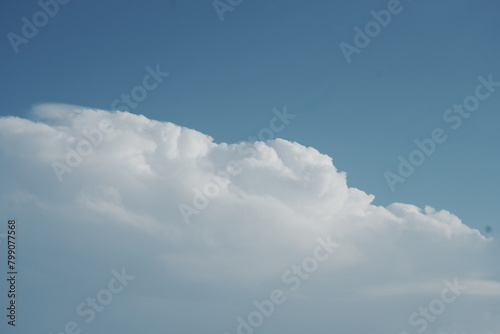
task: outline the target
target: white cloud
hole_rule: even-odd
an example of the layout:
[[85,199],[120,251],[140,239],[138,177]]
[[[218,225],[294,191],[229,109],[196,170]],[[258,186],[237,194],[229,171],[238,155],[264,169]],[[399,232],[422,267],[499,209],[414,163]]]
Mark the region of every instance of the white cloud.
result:
[[[61,105],[42,105],[35,108],[35,117],[39,122],[13,117],[0,118],[1,195],[5,200],[1,211],[16,215],[26,227],[23,232],[30,242],[24,251],[31,281],[46,276],[38,284],[55,285],[78,276],[78,290],[96,291],[85,284],[92,273],[108,274],[110,269],[125,264],[137,279],[123,297],[125,301],[154,299],[154,303],[139,303],[136,307],[116,302],[115,313],[148,326],[161,326],[162,318],[149,318],[163,306],[170,312],[165,317],[184,329],[236,332],[236,317],[249,313],[254,300],[281,286],[281,273],[310,254],[319,236],[331,235],[341,246],[287,302],[270,323],[258,329],[261,333],[281,332],[298,333],[300,328],[295,319],[301,318],[315,333],[331,333],[335,326],[340,332],[363,333],[417,332],[407,323],[410,313],[440,294],[445,279],[452,280],[456,277],[470,288],[429,327],[429,333],[448,330],[481,334],[500,330],[499,318],[490,315],[500,313],[496,244],[462,222],[451,212],[398,203],[385,207],[372,205],[374,196],[347,185],[346,174],[337,170],[329,157],[310,147],[280,139],[265,142],[215,143],[210,136],[174,124],[152,121],[142,116]],[[195,190],[201,191],[232,164],[242,169],[239,173],[229,174],[227,185],[219,187],[217,194],[186,224],[179,210],[179,204],[193,205]],[[60,183],[53,168],[54,161],[66,165],[67,154],[88,139],[83,133],[94,133],[90,152],[63,174]],[[202,319],[200,324],[182,325],[186,316],[172,306],[172,300],[195,305],[197,313],[189,316]],[[38,327],[56,331],[59,319],[39,319]],[[52,273],[57,263],[74,263],[75,267],[57,275]],[[31,264],[40,259],[50,262],[46,267]],[[56,301],[71,308],[72,298]],[[75,275],[79,267],[86,267],[87,273]],[[109,120],[106,127],[101,126],[103,118]],[[211,316],[214,309],[225,310]],[[42,298],[45,292],[32,292]],[[101,131],[103,140],[95,133]]]

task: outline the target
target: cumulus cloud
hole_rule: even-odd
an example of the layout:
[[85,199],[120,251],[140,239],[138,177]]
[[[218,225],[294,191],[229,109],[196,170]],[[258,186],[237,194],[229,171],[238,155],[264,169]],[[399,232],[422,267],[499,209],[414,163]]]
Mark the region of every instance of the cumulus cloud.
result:
[[[456,279],[468,288],[426,326],[426,333],[500,333],[500,277],[495,263],[498,249],[494,240],[486,238],[448,211],[397,203],[385,207],[373,205],[374,196],[348,186],[346,173],[337,170],[331,158],[311,147],[280,139],[261,142],[217,143],[208,135],[170,123],[150,120],[143,116],[126,113],[50,104],[35,107],[32,119],[0,117],[0,138],[2,211],[19,218],[24,244],[25,287],[24,304],[31,303],[30,299],[43,300],[56,311],[48,317],[40,316],[45,304],[34,303],[26,309],[33,319],[33,328],[56,332],[68,320],[75,318],[74,307],[104,281],[110,270],[124,265],[138,280],[102,314],[98,323],[88,324],[90,333],[106,332],[118,317],[123,324],[122,333],[163,329],[179,332],[202,331],[237,333],[239,315],[244,319],[255,308],[252,301],[267,298],[274,288],[286,291],[287,301],[255,331],[261,333],[338,332],[361,333],[417,333],[424,326],[409,323],[409,317],[437,297],[446,286],[444,282]],[[291,266],[302,263],[318,246],[318,239],[328,236],[340,247],[304,280],[297,291],[290,291],[283,277]],[[66,296],[54,299],[52,289]]]

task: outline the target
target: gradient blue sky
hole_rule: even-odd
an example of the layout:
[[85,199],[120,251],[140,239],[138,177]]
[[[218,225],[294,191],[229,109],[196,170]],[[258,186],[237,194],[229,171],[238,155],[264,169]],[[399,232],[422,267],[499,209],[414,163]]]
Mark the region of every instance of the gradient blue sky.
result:
[[221,22],[210,1],[189,0],[155,1],[74,1],[61,7],[58,14],[15,54],[6,36],[10,32],[20,33],[22,16],[30,17],[40,9],[36,1],[1,2],[0,18],[3,41],[0,46],[2,56],[1,69],[2,114],[29,117],[31,105],[42,102],[59,102],[108,109],[112,101],[139,83],[145,74],[145,67],[159,65],[171,75],[133,111],[154,119],[173,122],[213,136],[217,142],[234,142],[245,140],[268,124],[272,109],[284,106],[298,117],[278,136],[313,147],[333,157],[335,166],[348,173],[348,183],[376,196],[375,204],[403,202],[449,210],[461,217],[467,225],[484,230],[485,225],[500,226],[496,210],[500,185],[498,174],[499,154],[500,91],[492,95],[437,151],[404,183],[391,193],[383,177],[384,171],[396,169],[398,155],[407,156],[415,147],[412,140],[427,137],[433,128],[443,126],[442,115],[453,103],[460,103],[476,88],[478,76],[491,74],[500,81],[499,3],[495,1],[402,1],[404,9],[349,65],[338,48],[341,42],[353,43],[354,26],[362,26],[372,18],[368,12],[385,8],[388,1],[351,1],[245,0]]
[[[37,1],[2,1],[0,5],[2,96],[1,116],[15,115],[22,118],[0,117],[0,211],[19,220],[19,323],[18,332],[58,333],[67,321],[77,318],[74,307],[107,286],[112,269],[124,268],[138,279],[94,322],[84,328],[84,333],[236,333],[237,319],[253,310],[253,301],[268,298],[273,288],[283,288],[283,275],[291,266],[311,258],[318,235],[331,235],[343,245],[295,295],[256,333],[334,333],[398,333],[409,328],[411,313],[437,299],[446,279],[459,278],[470,289],[431,326],[433,333],[451,332],[475,334],[497,333],[500,326],[500,273],[497,265],[500,222],[498,218],[500,87],[454,132],[443,120],[443,112],[475,92],[479,75],[500,82],[499,1],[401,0],[403,10],[348,64],[338,45],[342,42],[353,43],[354,28],[373,20],[370,11],[385,9],[389,0],[353,1],[244,0],[221,22],[210,0],[120,1],[71,0],[16,54],[7,36],[12,32],[20,35],[23,17],[31,17],[41,9]],[[131,112],[200,131],[188,131],[164,122],[148,128],[146,119],[130,115],[123,122],[116,113],[86,110],[74,118],[67,105],[40,124],[29,122],[44,114],[31,111],[39,103],[61,103],[110,110],[112,101],[143,82],[147,65],[171,74]],[[61,160],[84,128],[105,117],[113,118],[116,129],[64,182],[58,183],[51,166]],[[181,221],[180,203],[194,203],[193,195],[220,166],[237,159],[245,172],[232,178],[231,185],[188,225]],[[435,127],[445,128],[449,139],[392,193],[383,172],[397,170],[399,154],[406,157],[416,148],[413,140],[427,138]],[[235,157],[235,145],[215,145],[204,134],[214,137],[216,143],[239,143],[258,133],[283,106],[296,117],[278,136],[313,148],[332,157],[335,167],[347,173],[347,183],[324,156],[292,142],[277,140],[264,145],[239,144],[238,148],[254,148],[258,158]],[[452,212],[465,222],[448,213],[391,202],[400,202]],[[375,195],[374,208],[370,198],[356,189]],[[479,229],[488,239],[468,227]]]

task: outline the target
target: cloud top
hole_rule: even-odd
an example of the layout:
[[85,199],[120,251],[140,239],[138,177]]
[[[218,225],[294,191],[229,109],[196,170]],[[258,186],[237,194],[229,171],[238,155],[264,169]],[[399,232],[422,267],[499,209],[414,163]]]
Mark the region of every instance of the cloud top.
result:
[[[492,268],[491,241],[448,211],[397,203],[385,207],[373,205],[374,196],[347,185],[346,173],[338,171],[331,158],[311,147],[281,139],[262,142],[217,143],[208,135],[167,122],[158,122],[139,115],[62,105],[48,104],[34,107],[33,121],[16,117],[0,117],[0,155],[5,162],[1,176],[4,208],[19,209],[27,216],[40,214],[52,220],[39,223],[58,234],[69,225],[79,229],[100,228],[128,241],[131,231],[147,242],[141,250],[146,262],[130,259],[132,264],[167,279],[223,289],[229,285],[252,296],[256,286],[265,286],[280,279],[283,272],[294,263],[299,262],[315,248],[317,238],[329,236],[341,246],[332,258],[322,263],[313,285],[297,292],[320,305],[337,309],[339,300],[349,301],[378,299],[396,314],[401,311],[390,305],[396,297],[409,309],[420,306],[419,293],[431,295],[440,293],[444,280],[458,278],[471,287],[463,294],[471,297],[469,305],[481,305],[482,298],[500,295],[497,272]],[[362,320],[360,326],[367,330],[374,326],[381,330],[390,322],[408,326],[408,312],[399,314],[397,322],[383,307],[372,311],[388,321],[373,323]],[[456,313],[450,312],[450,328],[471,319],[464,310],[457,308]],[[348,320],[370,312],[362,307],[356,310],[342,310]],[[296,307],[287,312],[303,312],[307,303],[296,297]],[[476,333],[487,333],[486,324],[477,324]],[[472,313],[491,314],[484,307]],[[490,319],[487,326],[498,326],[498,321]],[[344,319],[342,328],[354,328]],[[159,282],[153,283],[156,289],[163,290]],[[320,321],[313,328],[325,328]],[[165,304],[170,298],[163,294]]]

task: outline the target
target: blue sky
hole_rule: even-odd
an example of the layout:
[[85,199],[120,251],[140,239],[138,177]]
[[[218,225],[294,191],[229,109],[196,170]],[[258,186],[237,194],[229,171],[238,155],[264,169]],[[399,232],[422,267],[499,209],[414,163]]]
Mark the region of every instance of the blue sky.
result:
[[[193,128],[213,136],[218,143],[245,140],[266,124],[273,108],[285,106],[299,118],[279,136],[316,148],[334,158],[337,167],[348,172],[349,183],[376,195],[376,203],[407,202],[449,209],[477,228],[498,224],[495,210],[496,190],[500,185],[496,172],[499,161],[497,151],[500,94],[495,94],[430,158],[404,183],[391,192],[383,177],[384,171],[396,169],[399,157],[414,150],[413,139],[427,137],[432,129],[442,125],[442,112],[472,93],[479,75],[492,74],[500,79],[498,60],[500,47],[495,41],[499,26],[496,14],[499,5],[494,1],[439,1],[405,1],[400,4],[403,8],[368,46],[348,64],[339,48],[341,42],[353,43],[354,26],[362,26],[373,19],[368,12],[387,8],[387,1],[244,1],[220,21],[211,2],[179,0],[134,2],[112,1],[73,1],[61,7],[58,14],[15,54],[7,37],[1,43],[3,107],[1,113],[26,116],[34,103],[59,102],[109,109],[111,101],[134,86],[144,75],[146,66],[159,64],[171,76],[132,112]],[[1,13],[2,31],[20,33],[23,16],[30,17],[41,8],[34,2],[3,3]]]
[[[110,110],[113,101],[143,82],[148,66],[170,74],[130,112],[192,129],[214,138],[215,143],[238,143],[258,134],[274,116],[273,109],[284,109],[296,116],[277,137],[311,147],[331,157],[336,168],[347,173],[347,185],[375,196],[374,204],[384,206],[397,202],[449,211],[459,217],[467,226],[478,229],[486,236],[498,236],[500,221],[496,212],[500,182],[498,175],[499,158],[500,86],[455,130],[443,118],[445,111],[475,93],[481,77],[500,82],[499,2],[491,0],[438,1],[401,0],[399,14],[392,14],[390,23],[348,62],[340,47],[342,42],[354,45],[355,26],[362,28],[373,19],[371,11],[386,10],[390,1],[352,1],[244,0],[220,18],[211,1],[179,0],[151,1],[73,1],[59,6],[58,13],[16,52],[8,37],[9,33],[22,34],[23,16],[31,20],[42,9],[36,1],[4,2],[0,5],[0,28],[4,37],[0,44],[2,105],[0,116],[15,116],[36,121],[43,117],[32,109],[43,103],[58,103]],[[398,184],[392,192],[384,176],[385,171],[397,172],[399,155],[407,158],[416,148],[414,141],[430,138],[434,128],[442,128],[448,137],[404,183]],[[107,280],[114,261],[99,260],[101,282]],[[11,171],[4,170],[4,180],[10,187],[25,182],[8,176]],[[186,292],[178,277],[169,277],[169,282]],[[286,156],[292,149],[274,145],[277,152]],[[104,239],[113,235],[111,227],[97,248],[105,251]],[[103,196],[115,199],[114,187],[110,186]],[[212,147],[194,135],[197,147]],[[241,189],[251,189],[251,181],[241,181]],[[222,160],[232,158],[220,145]],[[42,173],[53,174],[49,164],[44,164]],[[132,147],[139,136],[123,141]],[[48,320],[37,319],[47,328],[52,328]],[[65,217],[72,207],[68,206],[58,217]],[[134,312],[124,306],[117,314]],[[57,116],[54,122],[62,126],[67,124]],[[35,295],[41,283],[28,289]],[[93,122],[93,114],[86,114],[86,122]],[[76,300],[68,296],[64,306]],[[83,226],[76,230],[91,235]],[[153,251],[162,248],[154,241]],[[142,294],[134,303],[144,302]],[[127,252],[124,244],[116,249]],[[129,267],[138,270],[146,264]],[[50,228],[58,231],[63,224]],[[84,256],[75,250],[74,257]],[[230,328],[219,323],[221,330]],[[123,201],[132,200],[121,194]],[[54,213],[43,216],[49,220]],[[267,174],[256,179],[266,180]],[[79,128],[75,122],[71,131]],[[297,148],[306,159],[308,155]]]

